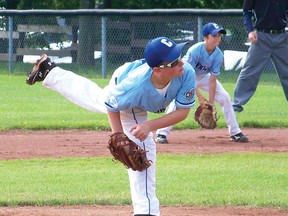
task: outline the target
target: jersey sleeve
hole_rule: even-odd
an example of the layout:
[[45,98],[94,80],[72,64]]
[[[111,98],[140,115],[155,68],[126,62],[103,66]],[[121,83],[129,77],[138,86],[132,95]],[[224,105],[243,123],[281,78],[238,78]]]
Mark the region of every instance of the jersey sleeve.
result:
[[135,86],[131,79],[125,79],[124,81],[116,85],[110,87],[106,92],[106,97],[105,104],[107,109],[112,112],[118,112],[122,110],[124,110],[132,106],[135,96],[135,90],[133,90],[137,87]]
[[175,102],[176,106],[182,108],[190,108],[194,106],[195,105],[196,97],[196,78],[195,71],[191,65],[186,62],[185,61],[184,70],[184,74],[182,82],[182,86],[179,91],[176,97]]
[[138,60],[131,63],[127,63],[120,67],[114,72],[109,84],[109,87],[106,89],[105,94],[105,99],[106,97],[105,103],[106,107],[109,111],[116,112],[126,109],[132,106],[133,106],[133,104],[136,100],[136,96],[139,90],[137,90],[139,85],[140,81],[137,81],[142,78],[137,77],[139,76],[133,75],[134,68],[135,69],[144,64],[142,60]]
[[221,69],[222,65],[223,67],[224,56],[221,50],[217,47],[216,49],[217,49],[215,53],[215,56],[212,63],[211,72],[212,75],[216,76],[220,75]]
[[187,52],[183,58],[183,60],[187,62],[194,68],[195,68],[196,64],[196,59],[198,58],[197,53],[199,53],[194,51],[195,49],[194,47],[196,46],[193,46],[189,48]]
[[246,31],[249,33],[253,31],[252,17],[253,15],[252,11],[254,7],[255,3],[255,1],[253,0],[245,0],[243,6],[243,16],[244,24],[246,28]]

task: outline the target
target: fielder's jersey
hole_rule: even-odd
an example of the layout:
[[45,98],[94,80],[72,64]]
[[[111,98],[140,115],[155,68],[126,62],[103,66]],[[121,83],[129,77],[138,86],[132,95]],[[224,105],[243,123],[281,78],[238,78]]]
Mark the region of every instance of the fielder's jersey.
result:
[[122,110],[135,108],[139,108],[146,111],[158,113],[163,112],[173,99],[175,99],[176,106],[182,108],[191,108],[195,103],[195,89],[196,85],[195,80],[195,73],[193,68],[187,63],[184,64],[184,72],[182,76],[173,78],[171,81],[166,93],[164,96],[160,94],[151,82],[152,69],[147,64],[144,60],[138,60],[131,63],[127,63],[118,69],[123,70],[119,74],[119,76],[114,77],[115,86],[110,84],[107,92],[106,93],[106,99],[105,103],[108,110],[113,112],[117,112]]
[[220,72],[223,62],[224,56],[223,58],[223,53],[217,46],[215,49],[212,53],[208,53],[205,47],[205,43],[203,42],[199,42],[190,47],[187,52],[183,59],[184,60],[191,64],[191,65],[195,70],[196,75],[201,75],[205,74],[210,73],[215,76],[219,76]]

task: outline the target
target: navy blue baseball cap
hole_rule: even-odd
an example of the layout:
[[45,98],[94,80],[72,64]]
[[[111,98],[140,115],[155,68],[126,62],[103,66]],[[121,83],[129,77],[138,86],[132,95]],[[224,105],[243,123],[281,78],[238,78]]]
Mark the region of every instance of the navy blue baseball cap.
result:
[[214,36],[218,33],[226,34],[226,30],[221,26],[215,23],[208,23],[204,25],[202,32],[203,36],[206,36],[210,34],[213,36]]
[[172,40],[166,37],[159,37],[149,41],[146,46],[144,52],[144,57],[147,63],[151,68],[156,67],[165,62],[170,62],[178,58],[179,58],[184,47],[188,42],[181,43],[177,44]]

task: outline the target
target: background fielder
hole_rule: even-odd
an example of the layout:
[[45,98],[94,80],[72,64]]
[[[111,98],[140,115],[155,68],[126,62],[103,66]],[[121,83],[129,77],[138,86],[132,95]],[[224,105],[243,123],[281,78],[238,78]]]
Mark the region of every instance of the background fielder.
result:
[[[203,32],[204,42],[199,42],[189,48],[186,54],[182,59],[186,61],[195,69],[196,77],[196,91],[199,102],[201,106],[205,106],[205,102],[213,106],[214,106],[214,101],[218,102],[221,106],[228,129],[230,136],[230,140],[238,142],[247,142],[248,138],[242,133],[237,122],[235,113],[234,113],[232,104],[230,96],[217,79],[220,74],[221,69],[224,59],[222,51],[217,47],[221,41],[221,35],[226,34],[226,30],[219,25],[215,23],[207,23],[203,28]],[[156,142],[161,143],[168,143],[167,137],[169,133],[173,126],[170,126],[165,128],[159,129],[156,132]],[[169,107],[168,113],[175,109],[175,104],[171,103]],[[199,92],[202,90],[208,94],[209,98],[207,99]]]

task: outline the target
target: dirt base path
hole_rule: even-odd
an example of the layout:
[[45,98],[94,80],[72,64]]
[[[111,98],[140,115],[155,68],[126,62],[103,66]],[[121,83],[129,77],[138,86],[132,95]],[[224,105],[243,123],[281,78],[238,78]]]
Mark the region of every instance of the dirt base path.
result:
[[[109,151],[106,146],[110,132],[106,131],[62,130],[64,131],[0,131],[0,159],[3,160],[37,158],[85,157],[111,156]],[[173,154],[202,153],[210,154],[221,153],[260,152],[268,152],[279,153],[288,151],[288,142],[284,139],[284,135],[288,133],[288,129],[252,129],[246,128],[242,130],[251,140],[247,143],[234,143],[229,140],[227,129],[203,130],[176,130],[172,132],[169,138],[169,144],[158,144],[157,147],[158,154],[168,153]],[[47,216],[116,216],[133,215],[132,206],[72,206],[50,207],[0,207],[0,216],[32,216],[36,215]],[[208,207],[186,206],[173,207],[161,206],[161,216],[188,216],[192,215],[199,216],[216,216],[214,215],[229,216],[237,215],[246,216],[253,216],[288,215],[288,210],[275,209],[271,208],[263,208],[259,209],[242,207]]]

